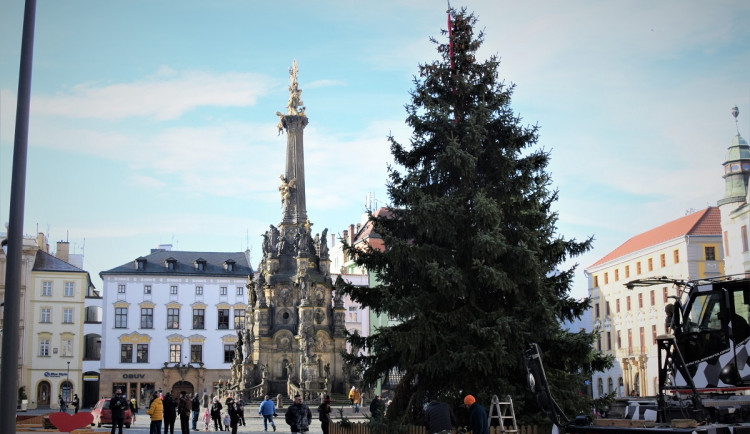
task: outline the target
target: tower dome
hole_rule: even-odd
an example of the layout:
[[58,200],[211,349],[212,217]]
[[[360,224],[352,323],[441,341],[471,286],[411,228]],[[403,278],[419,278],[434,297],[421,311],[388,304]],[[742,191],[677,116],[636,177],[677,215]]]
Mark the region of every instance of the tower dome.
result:
[[[724,163],[725,194],[718,202],[719,206],[732,203],[742,203],[747,202],[748,186],[748,182],[750,179],[750,147],[745,139],[740,134],[738,129],[737,133],[732,140],[727,150],[726,159]],[[737,124],[739,111],[736,106],[731,110]]]

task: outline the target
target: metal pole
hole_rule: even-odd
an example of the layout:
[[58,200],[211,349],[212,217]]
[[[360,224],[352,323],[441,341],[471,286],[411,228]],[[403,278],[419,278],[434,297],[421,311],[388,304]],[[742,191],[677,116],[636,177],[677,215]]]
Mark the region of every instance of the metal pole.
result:
[[15,426],[17,401],[19,344],[20,300],[23,230],[27,153],[34,32],[36,0],[26,0],[25,4],[19,74],[18,95],[12,173],[8,235],[8,252],[6,266],[6,272],[4,308],[4,329],[2,345],[2,364],[0,368],[0,433],[16,434]]

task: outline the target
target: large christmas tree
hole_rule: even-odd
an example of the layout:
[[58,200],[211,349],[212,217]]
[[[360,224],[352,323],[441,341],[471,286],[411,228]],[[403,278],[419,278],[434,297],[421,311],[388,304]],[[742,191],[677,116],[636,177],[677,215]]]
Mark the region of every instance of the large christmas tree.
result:
[[535,413],[536,406],[528,392],[522,354],[530,342],[537,342],[544,352],[548,378],[559,403],[567,412],[590,411],[590,403],[579,393],[591,370],[603,368],[609,362],[591,349],[595,335],[583,332],[571,333],[561,328],[561,322],[580,317],[590,302],[570,297],[573,269],[559,270],[560,263],[589,249],[591,240],[580,242],[563,238],[556,231],[557,214],[551,208],[557,197],[546,169],[550,153],[537,147],[538,127],[523,125],[510,106],[513,87],[498,79],[498,58],[479,61],[476,56],[484,35],[474,33],[476,18],[464,10],[449,10],[448,43],[434,41],[441,59],[419,67],[405,121],[414,129],[408,147],[390,138],[394,159],[403,169],[390,168],[389,194],[392,201],[389,215],[371,218],[386,247],[384,251],[347,249],[357,263],[376,273],[379,284],[371,288],[346,287],[345,291],[356,301],[378,313],[387,313],[401,321],[398,325],[377,330],[369,337],[350,336],[350,342],[369,351],[369,356],[348,355],[347,362],[360,368],[365,385],[371,385],[395,367],[404,374],[388,416],[403,415],[410,401],[416,409],[428,398],[456,400],[471,393],[487,405],[491,394],[515,396],[517,413]]

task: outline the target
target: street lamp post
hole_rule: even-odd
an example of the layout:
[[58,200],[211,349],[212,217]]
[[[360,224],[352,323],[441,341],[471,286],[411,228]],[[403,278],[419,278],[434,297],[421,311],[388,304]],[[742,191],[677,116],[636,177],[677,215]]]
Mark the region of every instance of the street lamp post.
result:
[[69,377],[70,361],[67,361],[67,365],[66,382],[68,389],[68,393],[66,399],[67,397],[67,402],[70,403],[70,398],[71,398],[70,394],[71,388],[72,390],[71,385],[69,381]]

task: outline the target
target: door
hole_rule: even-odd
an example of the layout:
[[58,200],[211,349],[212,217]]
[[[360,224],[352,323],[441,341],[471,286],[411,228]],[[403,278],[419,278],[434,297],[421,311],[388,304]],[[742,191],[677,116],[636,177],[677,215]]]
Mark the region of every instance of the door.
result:
[[47,381],[43,381],[39,383],[37,391],[37,399],[38,407],[49,407],[50,403],[50,385]]
[[184,390],[187,394],[191,394],[195,391],[191,382],[185,381],[178,381],[173,385],[172,390],[172,395],[176,397]]

